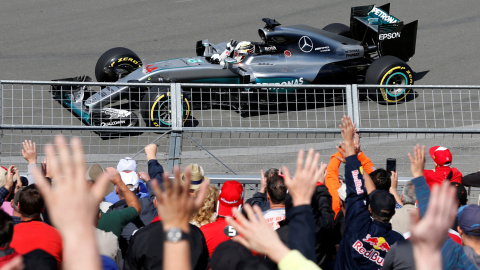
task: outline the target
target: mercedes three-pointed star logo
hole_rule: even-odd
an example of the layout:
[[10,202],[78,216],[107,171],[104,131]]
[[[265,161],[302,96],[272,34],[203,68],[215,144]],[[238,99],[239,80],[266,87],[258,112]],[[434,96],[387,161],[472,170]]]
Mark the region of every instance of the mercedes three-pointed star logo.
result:
[[299,47],[302,52],[308,53],[312,51],[313,47],[313,43],[311,39],[307,36],[302,36],[299,41]]

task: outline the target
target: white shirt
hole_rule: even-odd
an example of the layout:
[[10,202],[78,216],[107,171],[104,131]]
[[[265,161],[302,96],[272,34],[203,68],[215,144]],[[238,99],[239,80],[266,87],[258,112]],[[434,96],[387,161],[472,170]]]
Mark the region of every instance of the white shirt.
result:
[[267,221],[270,226],[275,230],[279,228],[280,226],[278,223],[281,221],[285,220],[286,217],[285,208],[277,208],[275,209],[271,209],[264,212],[263,213],[264,217]]

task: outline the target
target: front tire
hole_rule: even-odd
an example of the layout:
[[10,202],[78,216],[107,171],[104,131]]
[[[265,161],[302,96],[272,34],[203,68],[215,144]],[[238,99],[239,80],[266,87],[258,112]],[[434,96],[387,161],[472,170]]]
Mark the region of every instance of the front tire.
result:
[[[171,93],[169,89],[161,88],[151,88],[148,93],[144,96],[140,105],[140,112],[147,126],[164,127],[172,127],[172,106]],[[186,95],[182,93],[182,114],[183,124],[187,121],[190,116],[191,108],[191,103]]]
[[405,86],[414,85],[413,71],[405,62],[398,58],[393,56],[383,56],[373,62],[368,69],[365,78],[365,84],[395,85],[396,86],[401,85],[402,87],[389,88],[369,89],[367,91],[369,98],[381,104],[395,104],[404,100],[411,91],[412,89]]
[[142,66],[142,62],[138,56],[132,51],[126,48],[121,47],[117,47],[109,50],[102,54],[96,64],[95,71],[95,75],[98,82],[117,82],[120,78],[129,74]]

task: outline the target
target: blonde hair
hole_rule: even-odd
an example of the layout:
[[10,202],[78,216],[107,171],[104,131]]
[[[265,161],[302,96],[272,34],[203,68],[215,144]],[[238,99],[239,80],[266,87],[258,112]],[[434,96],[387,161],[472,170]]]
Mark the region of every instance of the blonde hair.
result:
[[[217,218],[216,208],[219,192],[217,188],[213,186],[209,186],[206,197],[203,204],[197,212],[193,214],[190,223],[199,227],[212,222]],[[198,190],[194,192],[194,196],[197,196]]]

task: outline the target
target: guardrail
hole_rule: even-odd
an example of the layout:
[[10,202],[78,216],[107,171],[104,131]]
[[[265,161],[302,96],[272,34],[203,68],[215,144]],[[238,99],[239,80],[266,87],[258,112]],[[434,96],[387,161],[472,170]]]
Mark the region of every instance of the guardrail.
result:
[[[447,86],[421,85],[411,86],[412,91],[407,100],[394,105],[382,105],[365,96],[365,89],[379,89],[380,85],[289,85],[286,91],[272,91],[272,95],[267,96],[256,93],[256,85],[204,84],[148,84],[149,87],[158,87],[171,89],[170,106],[173,126],[167,127],[148,127],[141,116],[142,97],[145,84],[91,83],[44,81],[5,81],[1,83],[0,107],[0,164],[19,164],[21,169],[26,169],[20,150],[23,139],[36,141],[39,150],[58,133],[82,138],[89,163],[98,163],[104,166],[115,166],[119,159],[126,156],[133,156],[137,161],[140,169],[146,170],[146,162],[143,147],[151,142],[158,145],[158,159],[170,170],[176,165],[184,166],[190,163],[200,163],[208,175],[223,175],[231,179],[258,175],[261,169],[286,165],[294,170],[297,150],[312,147],[321,153],[323,162],[327,162],[341,138],[338,128],[342,115],[350,115],[359,129],[363,149],[377,167],[384,167],[386,158],[396,157],[399,174],[406,177],[410,175],[407,153],[412,151],[412,146],[418,143],[428,146],[441,145],[449,147],[454,155],[453,165],[466,174],[478,170],[479,165],[476,158],[480,152],[480,86]],[[52,85],[84,86],[95,93],[105,86],[130,86],[129,96],[124,96],[123,102],[110,101],[114,107],[120,109],[131,108],[138,118],[139,126],[128,127],[90,126],[62,106],[58,99],[54,99],[51,90]],[[187,97],[199,92],[203,95],[191,101],[191,115],[185,123],[183,117],[182,93]],[[137,107],[132,108],[127,106],[129,99],[138,100]],[[427,168],[433,168],[433,162],[427,157]],[[293,97],[290,103],[278,102]],[[214,95],[217,101],[210,100]],[[272,88],[281,88],[273,84]],[[40,150],[40,161],[43,155]]]

